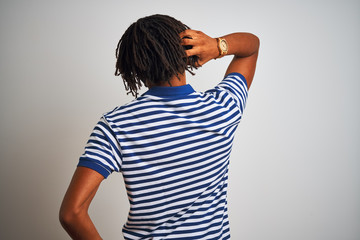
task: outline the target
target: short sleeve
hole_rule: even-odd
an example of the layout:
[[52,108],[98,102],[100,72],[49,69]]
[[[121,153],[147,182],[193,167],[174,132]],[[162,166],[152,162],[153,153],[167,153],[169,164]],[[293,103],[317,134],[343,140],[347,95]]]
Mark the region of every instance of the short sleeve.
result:
[[248,96],[248,92],[247,83],[245,78],[242,74],[238,73],[231,73],[227,75],[226,75],[224,79],[215,87],[215,89],[224,90],[229,93],[236,103],[242,114],[244,110]]
[[102,117],[95,127],[85,147],[85,150],[83,154],[80,158],[77,166],[87,167],[96,171],[101,174],[106,178],[114,171],[119,172],[121,164],[121,157],[120,146],[118,142],[115,134],[104,117]]

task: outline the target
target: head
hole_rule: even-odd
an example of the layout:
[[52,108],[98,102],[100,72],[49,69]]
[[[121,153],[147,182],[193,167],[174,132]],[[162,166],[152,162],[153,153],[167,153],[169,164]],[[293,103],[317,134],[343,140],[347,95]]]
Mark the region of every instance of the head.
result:
[[179,74],[184,74],[185,70],[193,74],[192,70],[198,60],[197,56],[187,57],[185,53],[185,49],[181,44],[181,40],[179,34],[189,28],[188,26],[170,16],[157,14],[139,19],[127,29],[121,38],[117,46],[116,53],[117,58],[115,75],[121,75],[127,91],[137,97],[137,92],[144,83],[147,86],[159,85],[160,83],[165,81],[170,83],[169,80],[176,75],[179,79]]

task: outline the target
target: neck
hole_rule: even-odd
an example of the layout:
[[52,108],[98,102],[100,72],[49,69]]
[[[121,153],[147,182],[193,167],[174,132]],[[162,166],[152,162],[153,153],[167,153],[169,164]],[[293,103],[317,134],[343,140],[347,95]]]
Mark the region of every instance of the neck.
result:
[[[166,81],[162,82],[161,83],[156,85],[150,86],[148,87],[150,88],[154,86],[169,87],[173,87],[186,85],[186,77],[185,72],[182,74],[178,74],[179,78],[175,75],[171,78],[169,82]],[[170,81],[170,85],[169,83]]]

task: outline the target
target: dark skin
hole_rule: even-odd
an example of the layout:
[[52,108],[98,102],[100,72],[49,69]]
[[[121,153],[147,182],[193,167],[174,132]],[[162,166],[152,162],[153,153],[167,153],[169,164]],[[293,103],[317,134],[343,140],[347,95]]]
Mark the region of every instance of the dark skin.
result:
[[[248,33],[234,33],[221,37],[226,39],[229,47],[227,55],[234,55],[233,59],[226,70],[225,75],[234,72],[241,73],[245,78],[247,80],[248,88],[250,88],[255,72],[259,46],[259,39],[255,35]],[[208,36],[200,31],[190,30],[186,30],[179,35],[182,37],[182,45],[192,45],[193,48],[186,51],[187,56],[195,55],[199,56],[199,64],[203,65],[209,61],[218,57],[219,53],[217,46],[217,40]],[[190,37],[193,39],[183,38],[186,36]]]
[[[87,240],[95,240],[102,239],[88,214],[89,207],[100,185],[104,178],[101,174],[91,169],[84,167],[77,167],[63,200],[59,214],[60,222],[72,239]],[[223,36],[228,43],[229,48],[227,55],[233,55],[233,58],[224,75],[234,72],[240,73],[246,78],[248,87],[250,88],[255,72],[259,48],[259,40],[255,35],[248,33],[234,33]],[[179,34],[182,39],[182,45],[192,45],[192,49],[186,50],[187,56],[197,55],[201,66],[209,61],[218,57],[219,53],[216,39],[212,38],[200,31],[191,30],[187,30]],[[179,86],[186,84],[186,75],[183,73],[179,74],[180,80],[177,76],[173,76],[170,81],[171,86]],[[166,81],[159,86],[170,86]],[[190,38],[184,38],[185,36]]]

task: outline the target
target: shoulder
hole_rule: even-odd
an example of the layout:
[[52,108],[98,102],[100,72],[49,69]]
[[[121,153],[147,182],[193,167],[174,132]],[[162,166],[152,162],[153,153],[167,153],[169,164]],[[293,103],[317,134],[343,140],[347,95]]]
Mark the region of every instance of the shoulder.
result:
[[228,101],[225,99],[230,99],[236,104],[238,108],[240,108],[241,112],[243,111],[248,97],[248,90],[247,83],[245,77],[241,74],[236,72],[232,72],[232,73],[227,74],[219,84],[212,89],[208,90],[207,93],[213,94],[218,98],[223,100],[221,101]]
[[126,103],[122,105],[117,106],[111,110],[104,113],[103,112],[103,117],[107,120],[117,116],[128,115],[134,112],[140,108],[142,108],[147,105],[145,104],[148,102],[145,97],[140,96],[140,97],[135,99],[130,102]]

